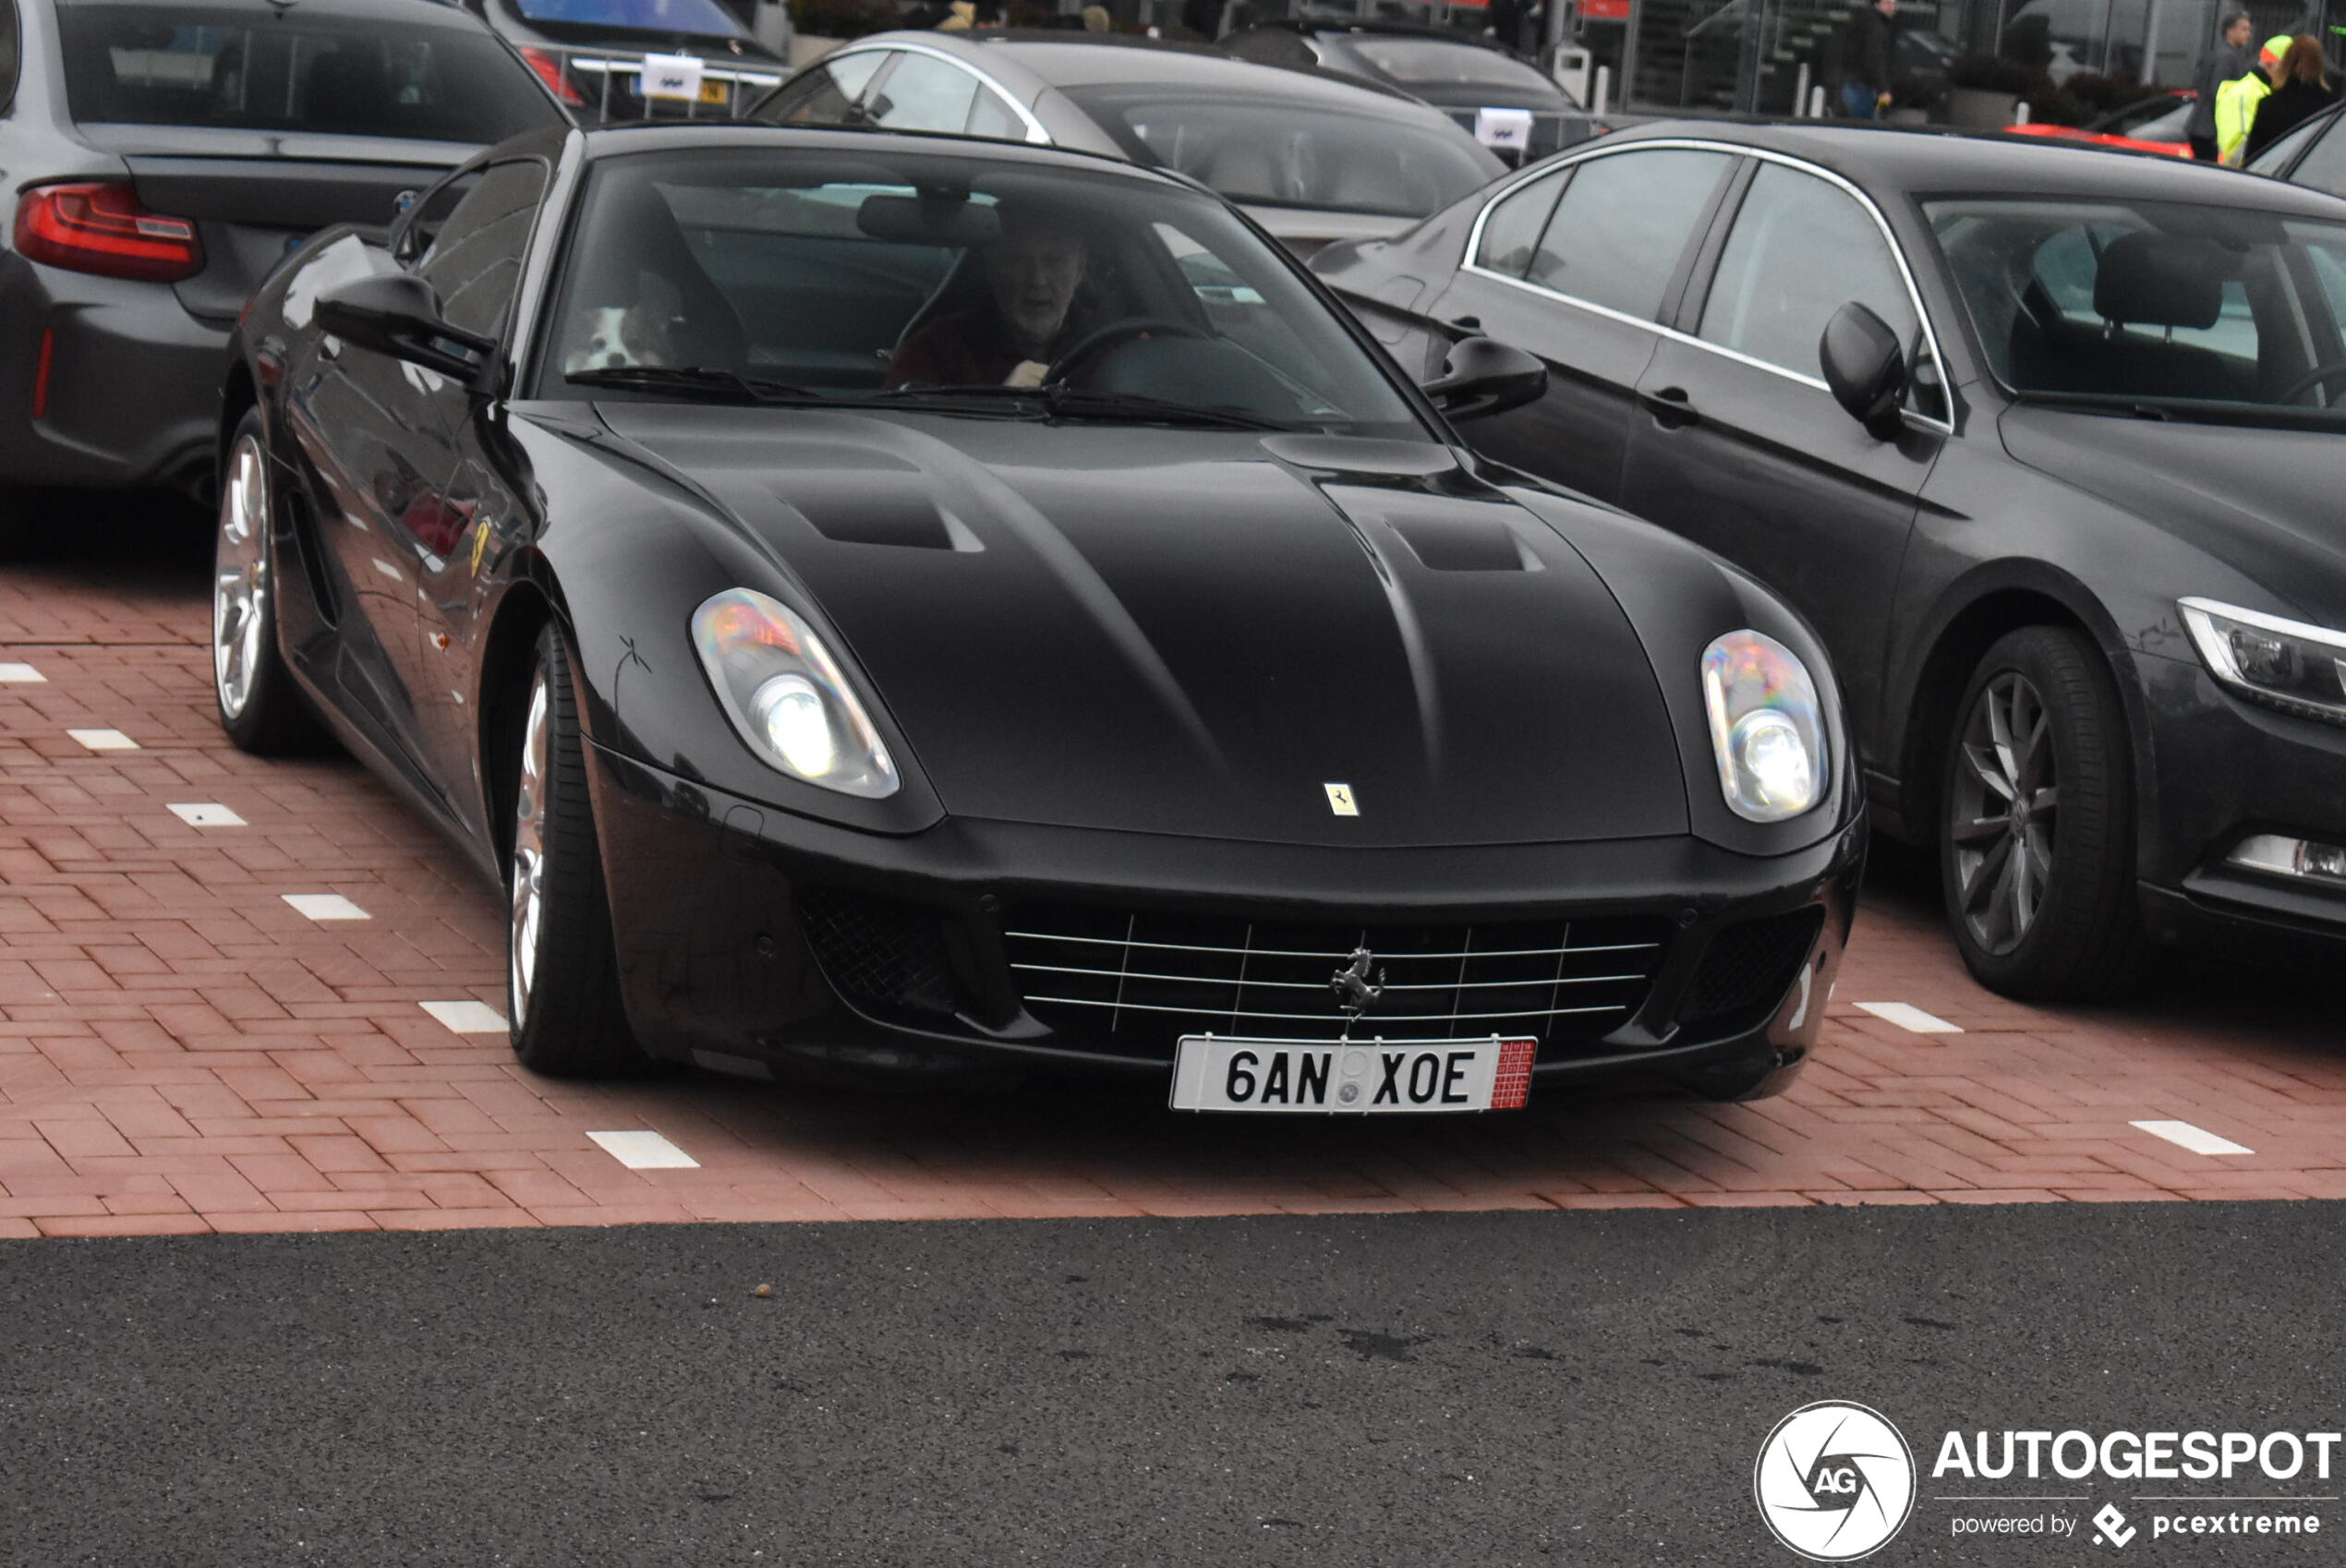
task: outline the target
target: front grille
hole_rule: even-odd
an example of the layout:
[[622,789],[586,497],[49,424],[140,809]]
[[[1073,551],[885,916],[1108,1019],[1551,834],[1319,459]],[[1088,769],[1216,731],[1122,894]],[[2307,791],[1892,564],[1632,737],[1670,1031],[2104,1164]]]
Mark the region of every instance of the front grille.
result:
[[1013,910],[1004,935],[1013,978],[1029,1012],[1077,1047],[1170,1059],[1181,1035],[1201,1034],[1333,1042],[1346,1024],[1331,983],[1360,947],[1370,949],[1385,992],[1352,1031],[1355,1038],[1535,1038],[1548,1055],[1596,1040],[1621,1025],[1642,1005],[1662,954],[1667,925],[1649,917],[1494,923],[1487,924],[1340,925],[1064,906]]
[[961,999],[945,941],[941,912],[916,905],[846,890],[807,887],[798,895],[801,917],[817,962],[832,986],[849,1000],[883,1016],[900,1012],[950,1016]]
[[1711,936],[1678,1011],[1680,1024],[1748,1028],[1783,998],[1815,941],[1823,917],[1822,908],[1812,905],[1802,910],[1743,922],[1722,929]]

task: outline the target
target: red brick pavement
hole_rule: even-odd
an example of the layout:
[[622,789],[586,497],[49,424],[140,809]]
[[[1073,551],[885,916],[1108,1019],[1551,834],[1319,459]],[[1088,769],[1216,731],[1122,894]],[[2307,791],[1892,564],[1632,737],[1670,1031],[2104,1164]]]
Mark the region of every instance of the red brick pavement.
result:
[[[43,683],[0,683],[0,1236],[779,1220],[1643,1206],[2346,1197],[2346,1055],[2323,1002],[2304,986],[2206,971],[2128,1010],[2043,1010],[2003,1002],[1969,983],[1913,887],[1870,898],[1814,1066],[1788,1097],[1738,1107],[1535,1093],[1530,1110],[1467,1120],[1300,1122],[1174,1116],[1150,1105],[1046,1096],[954,1099],[804,1092],[701,1077],[621,1088],[546,1082],[515,1068],[501,1036],[453,1034],[418,1004],[469,999],[502,1007],[499,901],[383,790],[348,762],[258,763],[226,748],[210,714],[200,560],[175,556],[165,569],[40,561],[0,576],[0,661],[34,666]],[[656,1128],[698,1162],[695,1169],[628,1170],[586,1134]],[[2233,1157],[2194,1154],[2129,1123],[2184,1119],[2255,1151]],[[1856,1008],[1873,1000],[1909,1002],[1963,1029],[1919,1035]],[[284,903],[285,893],[340,893],[371,918],[315,923]],[[247,826],[190,827],[167,805],[225,803]],[[68,730],[119,729],[139,749],[91,752]]]

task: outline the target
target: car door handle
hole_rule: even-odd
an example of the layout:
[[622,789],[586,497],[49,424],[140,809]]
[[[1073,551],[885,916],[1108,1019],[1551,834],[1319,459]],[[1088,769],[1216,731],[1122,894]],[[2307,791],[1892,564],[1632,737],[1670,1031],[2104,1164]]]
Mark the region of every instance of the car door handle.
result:
[[1466,336],[1482,335],[1483,330],[1479,316],[1469,314],[1457,317],[1444,323],[1449,330]]
[[1639,393],[1639,400],[1652,415],[1658,424],[1666,428],[1676,428],[1697,423],[1699,416],[1692,407],[1689,396],[1685,389],[1674,386]]

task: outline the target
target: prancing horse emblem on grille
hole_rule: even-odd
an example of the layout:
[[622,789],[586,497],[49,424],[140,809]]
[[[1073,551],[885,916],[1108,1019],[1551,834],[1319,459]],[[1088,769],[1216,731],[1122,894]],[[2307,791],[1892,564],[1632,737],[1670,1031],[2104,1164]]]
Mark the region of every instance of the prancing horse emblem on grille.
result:
[[1360,1016],[1377,1003],[1384,991],[1385,971],[1378,967],[1371,980],[1373,954],[1364,947],[1357,948],[1350,956],[1347,967],[1335,972],[1331,979],[1330,988],[1347,1017],[1346,1034]]

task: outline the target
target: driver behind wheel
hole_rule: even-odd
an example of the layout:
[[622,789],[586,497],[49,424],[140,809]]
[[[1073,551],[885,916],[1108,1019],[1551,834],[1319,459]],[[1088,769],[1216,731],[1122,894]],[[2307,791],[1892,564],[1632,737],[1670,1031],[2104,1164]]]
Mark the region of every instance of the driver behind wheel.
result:
[[1070,308],[1086,273],[1088,248],[1084,234],[1071,213],[1033,204],[1006,202],[999,207],[1000,232],[977,256],[986,289],[982,300],[969,308],[942,315],[914,331],[897,349],[885,385],[1035,385],[1077,334],[1070,328]]

